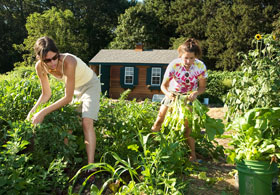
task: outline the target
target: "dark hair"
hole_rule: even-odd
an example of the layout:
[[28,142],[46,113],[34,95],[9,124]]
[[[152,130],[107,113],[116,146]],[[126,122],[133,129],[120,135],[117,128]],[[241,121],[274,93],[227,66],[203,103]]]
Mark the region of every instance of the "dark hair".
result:
[[41,60],[43,60],[49,51],[56,52],[54,53],[59,53],[59,52],[53,40],[50,38],[46,36],[42,37],[38,39],[37,40],[34,46],[34,49],[36,56],[40,57]]
[[199,43],[196,39],[192,38],[190,38],[186,40],[183,44],[179,46],[177,50],[179,54],[179,58],[180,57],[184,54],[182,53],[189,52],[193,52],[197,58],[200,58],[202,54],[202,53]]

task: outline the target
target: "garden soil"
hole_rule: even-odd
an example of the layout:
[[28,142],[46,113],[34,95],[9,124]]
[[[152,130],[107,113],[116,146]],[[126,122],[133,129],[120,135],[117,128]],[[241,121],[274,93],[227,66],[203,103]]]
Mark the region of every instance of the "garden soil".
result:
[[[209,178],[207,182],[205,179],[199,179],[199,176],[193,176],[189,186],[188,195],[239,195],[238,188],[234,176],[236,170],[235,165],[226,163],[226,159],[220,159],[217,161],[204,161],[200,166],[206,173],[207,178]],[[217,119],[221,119],[225,122],[224,117],[226,112],[226,108],[222,107],[209,107],[209,111],[207,114],[211,117]],[[231,138],[220,138],[216,140],[220,146],[222,144],[225,149],[229,148],[228,144]],[[224,135],[229,135],[233,132],[225,132]]]

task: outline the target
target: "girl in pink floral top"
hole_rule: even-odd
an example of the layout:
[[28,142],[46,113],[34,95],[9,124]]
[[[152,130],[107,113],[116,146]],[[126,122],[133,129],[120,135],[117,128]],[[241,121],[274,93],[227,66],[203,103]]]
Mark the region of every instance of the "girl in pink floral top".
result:
[[[159,112],[158,116],[152,128],[152,131],[159,131],[166,114],[168,107],[175,97],[175,93],[189,93],[188,100],[192,102],[200,95],[205,92],[207,81],[206,83],[207,74],[206,67],[203,62],[197,59],[201,56],[201,49],[199,45],[197,40],[190,38],[183,43],[178,49],[179,57],[171,62],[168,66],[164,76],[163,81],[161,85],[161,89],[165,96],[162,102]],[[185,134],[186,139],[191,151],[190,161],[196,161],[197,159],[195,151],[195,140],[190,136],[191,130],[188,126],[188,122],[186,119],[185,125],[186,129]]]
[[188,70],[183,61],[181,57],[172,61],[167,68],[167,69],[164,76],[163,83],[167,81],[169,81],[169,86],[168,90],[171,92],[184,93],[196,91],[198,87],[198,81],[202,78],[206,78],[207,76],[206,67],[203,62],[197,59],[195,59],[193,64],[190,66]]

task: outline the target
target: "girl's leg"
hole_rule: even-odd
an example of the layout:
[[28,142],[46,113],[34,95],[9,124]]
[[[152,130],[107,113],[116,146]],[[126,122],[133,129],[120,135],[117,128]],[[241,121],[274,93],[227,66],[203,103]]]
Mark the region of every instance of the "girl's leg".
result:
[[191,137],[190,136],[191,132],[191,128],[189,128],[187,119],[185,122],[185,127],[186,131],[185,132],[185,136],[187,140],[187,144],[189,145],[191,152],[190,161],[193,161],[197,159],[195,151],[195,140]]
[[162,122],[163,123],[166,113],[168,109],[168,106],[164,105],[161,105],[157,118],[153,126],[152,127],[152,131],[155,132],[159,131],[161,127]]
[[93,119],[89,118],[84,118],[82,119],[82,123],[85,139],[86,148],[88,160],[88,164],[93,163],[94,163],[94,159],[96,146],[96,136],[94,128],[94,124]]

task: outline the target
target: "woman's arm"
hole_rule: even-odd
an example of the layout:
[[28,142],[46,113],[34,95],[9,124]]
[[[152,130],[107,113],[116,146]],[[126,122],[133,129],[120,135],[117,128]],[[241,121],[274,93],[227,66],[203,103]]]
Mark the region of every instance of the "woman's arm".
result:
[[71,56],[67,56],[64,62],[64,74],[66,78],[65,87],[65,96],[49,106],[43,109],[38,113],[36,115],[33,119],[33,122],[34,124],[41,123],[46,115],[68,104],[72,101],[73,96],[75,87],[75,71],[77,63],[76,59],[75,58]]
[[170,79],[164,79],[161,85],[161,91],[170,99],[174,99],[175,95],[172,93],[168,91],[170,81],[168,80]]
[[35,66],[36,74],[38,75],[40,82],[42,91],[40,96],[36,103],[33,107],[29,112],[28,117],[27,115],[27,120],[30,120],[31,115],[41,103],[45,103],[46,102],[50,99],[51,95],[51,89],[49,83],[48,77],[46,73],[45,74],[40,64],[42,62],[38,61]]
[[207,82],[206,78],[200,78],[199,81],[199,86],[197,91],[192,92],[188,98],[190,101],[194,101],[196,99],[198,95],[200,95],[204,93],[206,89]]

